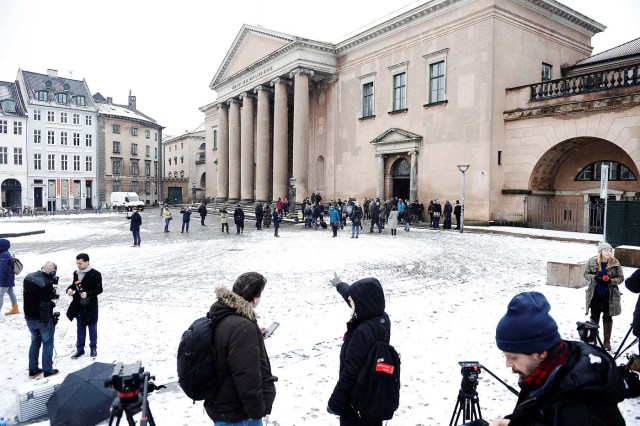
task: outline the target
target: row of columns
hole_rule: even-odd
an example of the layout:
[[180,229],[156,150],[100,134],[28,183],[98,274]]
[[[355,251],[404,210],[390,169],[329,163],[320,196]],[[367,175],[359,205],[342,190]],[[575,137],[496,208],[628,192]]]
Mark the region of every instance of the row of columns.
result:
[[[270,82],[274,93],[274,110],[273,139],[270,133],[270,109],[269,94],[271,89],[265,85],[258,85],[252,93],[246,92],[219,105],[218,137],[219,135],[218,161],[217,198],[222,199],[254,201],[254,155],[255,157],[255,200],[262,201],[287,197],[289,190],[288,161],[288,122],[287,79],[277,78]],[[309,77],[313,75],[313,71],[304,69],[296,69],[289,74],[293,77],[294,91],[293,149],[293,175],[296,179],[297,193],[306,195],[308,191],[309,136]],[[256,128],[254,130],[254,116],[257,112]],[[270,160],[273,147],[273,165]],[[273,192],[270,194],[270,182]]]

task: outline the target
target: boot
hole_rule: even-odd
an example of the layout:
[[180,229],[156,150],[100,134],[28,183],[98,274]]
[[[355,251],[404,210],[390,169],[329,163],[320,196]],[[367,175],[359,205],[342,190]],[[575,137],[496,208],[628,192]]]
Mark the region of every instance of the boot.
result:
[[12,304],[12,309],[6,312],[5,311],[5,315],[8,315],[19,314],[18,304]]
[[640,355],[635,355],[634,357],[633,355],[633,360],[630,365],[630,370],[640,372]]
[[604,349],[608,351],[611,351],[611,346],[610,341],[612,329],[612,322],[608,322],[610,323],[603,323],[604,342],[603,343]]

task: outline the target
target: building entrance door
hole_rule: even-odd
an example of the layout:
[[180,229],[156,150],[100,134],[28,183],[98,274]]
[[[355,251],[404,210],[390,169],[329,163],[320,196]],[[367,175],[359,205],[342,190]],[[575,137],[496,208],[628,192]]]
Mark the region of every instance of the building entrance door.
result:
[[34,208],[42,208],[43,206],[43,188],[41,187],[35,187],[34,190]]
[[182,188],[180,187],[169,187],[168,190],[168,194],[169,204],[182,204]]
[[403,199],[409,199],[410,193],[410,177],[411,167],[409,161],[405,158],[400,158],[392,165],[392,183],[393,185],[391,193],[392,197],[395,197]]

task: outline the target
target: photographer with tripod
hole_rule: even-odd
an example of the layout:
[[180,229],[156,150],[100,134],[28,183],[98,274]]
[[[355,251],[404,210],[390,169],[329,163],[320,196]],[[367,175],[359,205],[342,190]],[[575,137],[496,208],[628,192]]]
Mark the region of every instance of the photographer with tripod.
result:
[[519,375],[519,385],[521,389],[516,406],[511,415],[491,421],[491,426],[552,425],[556,426],[581,425],[601,425],[614,426],[626,424],[617,406],[625,397],[625,386],[613,360],[605,350],[581,342],[567,341],[561,339],[556,322],[549,314],[550,306],[544,295],[538,292],[525,292],[517,295],[510,301],[507,312],[498,323],[496,330],[496,342],[499,349],[504,352],[507,367]]

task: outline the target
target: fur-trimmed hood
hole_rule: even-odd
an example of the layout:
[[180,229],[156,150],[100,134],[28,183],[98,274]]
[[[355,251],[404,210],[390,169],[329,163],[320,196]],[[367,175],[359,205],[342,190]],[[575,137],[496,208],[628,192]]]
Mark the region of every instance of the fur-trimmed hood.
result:
[[215,303],[211,305],[208,315],[208,318],[213,319],[218,316],[221,316],[225,311],[232,310],[238,315],[242,316],[254,322],[257,320],[257,316],[251,304],[239,295],[224,287],[216,287],[215,292],[218,299]]

